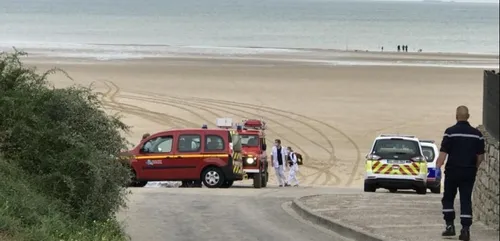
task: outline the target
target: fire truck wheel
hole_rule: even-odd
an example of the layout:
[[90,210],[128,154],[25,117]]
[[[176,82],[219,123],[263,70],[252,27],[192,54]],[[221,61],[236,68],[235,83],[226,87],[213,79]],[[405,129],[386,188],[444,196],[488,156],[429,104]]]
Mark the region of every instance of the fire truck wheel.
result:
[[262,174],[262,187],[267,187],[268,178],[269,176],[268,172],[265,172],[263,176]]
[[216,167],[208,167],[203,171],[202,178],[203,183],[206,187],[211,188],[217,188],[221,186],[225,181],[225,178],[223,174],[221,169]]
[[221,188],[229,188],[233,185],[234,181],[232,180],[230,181],[225,181],[221,186]]
[[262,173],[257,173],[259,174],[253,175],[253,184],[254,188],[261,188],[262,186],[263,177]]

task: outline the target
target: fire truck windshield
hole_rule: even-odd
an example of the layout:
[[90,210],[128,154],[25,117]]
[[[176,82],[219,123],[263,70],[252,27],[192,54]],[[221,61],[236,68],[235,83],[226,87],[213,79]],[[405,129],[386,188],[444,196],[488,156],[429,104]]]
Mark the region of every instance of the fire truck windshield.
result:
[[259,146],[259,137],[258,135],[240,134],[241,142],[243,146],[252,146],[254,147]]

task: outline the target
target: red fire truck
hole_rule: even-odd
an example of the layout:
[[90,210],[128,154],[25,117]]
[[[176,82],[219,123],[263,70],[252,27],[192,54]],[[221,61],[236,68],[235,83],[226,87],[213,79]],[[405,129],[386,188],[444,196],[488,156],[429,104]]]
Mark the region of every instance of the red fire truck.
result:
[[268,159],[266,151],[267,148],[266,143],[266,138],[265,134],[266,124],[264,120],[255,119],[243,120],[240,124],[233,125],[231,118],[217,118],[217,126],[220,128],[229,128],[236,132],[241,140],[242,150],[243,169],[246,175],[246,178],[253,180],[253,186],[256,188],[266,187],[269,179],[268,166]]
[[256,119],[250,119],[248,120],[242,121],[242,125],[237,128],[237,131],[241,139],[243,160],[243,169],[249,179],[253,179],[253,184],[254,188],[266,187],[269,179],[268,165],[268,157],[266,151],[267,148],[265,131],[266,127],[266,123],[264,121]]

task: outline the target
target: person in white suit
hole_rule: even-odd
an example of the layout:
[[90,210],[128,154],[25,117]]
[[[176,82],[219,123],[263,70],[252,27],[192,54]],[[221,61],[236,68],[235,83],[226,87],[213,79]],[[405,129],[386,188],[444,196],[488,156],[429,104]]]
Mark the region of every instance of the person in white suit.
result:
[[275,170],[276,175],[279,187],[284,187],[286,183],[285,171],[286,165],[286,159],[287,153],[286,148],[281,147],[281,140],[276,138],[275,143],[275,144],[272,148],[271,158],[272,162],[272,166]]
[[289,172],[288,180],[286,186],[288,186],[292,185],[292,182],[296,183],[294,185],[295,187],[299,185],[299,182],[296,176],[298,171],[299,170],[297,161],[297,157],[291,147],[288,147],[287,149],[289,160],[288,162],[290,167]]

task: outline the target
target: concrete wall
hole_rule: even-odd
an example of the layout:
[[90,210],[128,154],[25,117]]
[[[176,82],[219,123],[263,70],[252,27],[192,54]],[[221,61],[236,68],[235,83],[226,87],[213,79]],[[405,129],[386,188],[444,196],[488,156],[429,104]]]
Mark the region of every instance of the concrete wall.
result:
[[485,161],[481,165],[478,171],[473,196],[473,210],[475,219],[476,219],[495,229],[499,230],[499,214],[500,216],[499,207],[500,204],[499,199],[500,196],[499,191],[499,184],[500,178],[499,173],[500,165],[499,154],[499,141],[490,135],[482,125],[477,128],[484,134],[486,145]]

